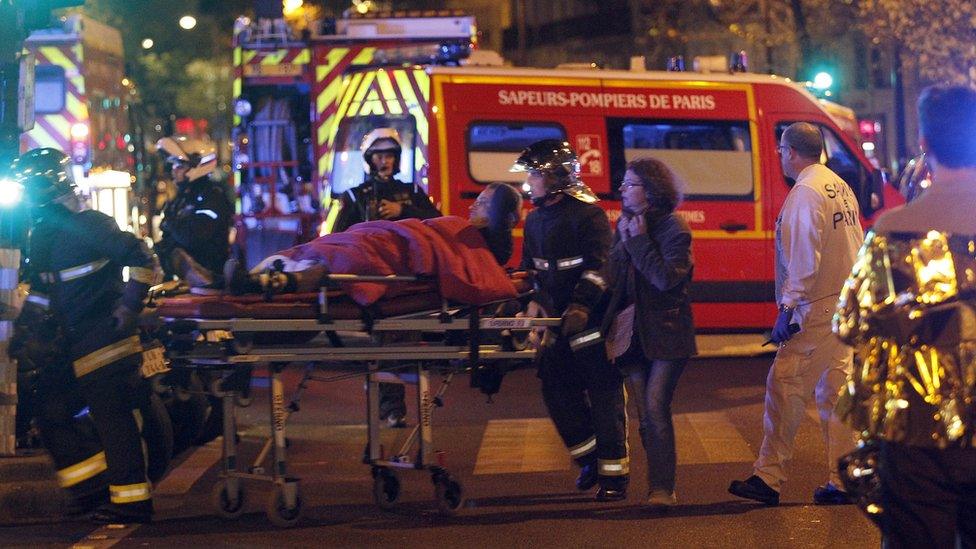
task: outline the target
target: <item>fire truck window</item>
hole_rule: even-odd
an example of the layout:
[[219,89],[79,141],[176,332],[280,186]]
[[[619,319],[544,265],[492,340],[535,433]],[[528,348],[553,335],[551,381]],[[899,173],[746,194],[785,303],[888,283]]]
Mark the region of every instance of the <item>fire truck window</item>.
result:
[[392,128],[396,130],[400,138],[402,150],[399,173],[394,177],[405,183],[413,183],[426,162],[422,157],[414,155],[417,142],[416,120],[409,114],[403,115],[383,115],[346,118],[340,122],[335,144],[332,173],[330,183],[333,194],[341,193],[362,183],[364,179],[364,168],[361,149],[363,138],[371,131],[378,128]]
[[470,176],[475,182],[484,184],[499,182],[521,183],[525,179],[524,174],[510,173],[509,169],[518,157],[519,153],[532,143],[545,139],[566,139],[566,132],[560,125],[549,123],[525,123],[473,122],[468,126],[467,140],[468,167]]
[[748,200],[752,198],[754,186],[750,131],[747,122],[709,121],[675,121],[612,119],[607,123],[611,147],[612,179],[616,188],[622,178],[626,163],[639,158],[652,157],[665,162],[685,185],[687,198],[693,200],[724,200],[735,199]]
[[60,113],[65,107],[65,72],[62,67],[50,65],[40,65],[35,68],[35,113],[40,115]]

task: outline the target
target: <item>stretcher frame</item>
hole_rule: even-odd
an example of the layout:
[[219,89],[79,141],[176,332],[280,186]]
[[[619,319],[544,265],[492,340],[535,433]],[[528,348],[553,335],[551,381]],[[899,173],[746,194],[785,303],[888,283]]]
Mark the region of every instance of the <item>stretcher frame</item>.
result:
[[[401,491],[397,471],[409,470],[430,472],[440,513],[452,515],[464,505],[463,487],[445,468],[442,451],[433,451],[433,415],[456,373],[486,360],[533,360],[536,351],[483,343],[485,332],[522,331],[558,327],[560,318],[500,317],[481,317],[480,310],[495,304],[453,306],[442,299],[440,308],[377,319],[332,319],[328,313],[328,291],[337,282],[418,282],[418,276],[391,276],[329,275],[319,292],[317,319],[241,319],[161,318],[169,331],[184,342],[168,341],[169,357],[173,368],[205,369],[220,376],[207,390],[221,400],[223,413],[222,479],[215,485],[212,496],[217,514],[231,519],[242,514],[244,505],[243,479],[269,482],[274,486],[265,510],[272,524],[289,527],[299,520],[302,509],[298,478],[288,476],[286,427],[289,414],[298,411],[301,394],[309,381],[330,381],[363,374],[326,378],[314,375],[315,363],[365,363],[366,369],[367,446],[363,461],[372,468],[374,501],[383,509],[395,507]],[[417,422],[397,451],[386,457],[380,442],[379,373],[402,368],[398,362],[411,362],[417,377]],[[270,379],[269,412],[271,435],[247,472],[239,470],[236,407],[250,403],[241,376],[248,379],[255,365],[267,365]],[[467,344],[451,345],[442,342],[419,345],[382,345],[382,336],[389,332],[404,334],[466,332]],[[313,332],[327,335],[330,344],[254,345],[252,333]],[[281,373],[286,365],[295,362],[306,362],[306,369],[295,398],[287,405]],[[376,347],[339,347],[337,332],[367,333]],[[431,393],[432,365],[446,362],[451,365],[437,390]],[[261,466],[270,453],[271,460],[270,475]],[[186,336],[194,337],[188,348]]]

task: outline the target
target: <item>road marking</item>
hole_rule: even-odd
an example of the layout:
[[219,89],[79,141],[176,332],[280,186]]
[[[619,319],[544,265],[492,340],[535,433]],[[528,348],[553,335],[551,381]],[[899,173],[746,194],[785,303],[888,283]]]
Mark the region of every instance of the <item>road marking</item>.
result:
[[474,470],[475,475],[540,472],[568,470],[571,466],[567,451],[552,422],[547,418],[525,418],[518,419],[490,420],[485,429]]
[[677,462],[682,465],[751,462],[755,459],[755,455],[724,410],[715,412],[706,412],[678,414],[674,416],[677,448]]
[[[187,493],[201,476],[220,459],[222,439],[219,438],[203,446],[197,448],[177,467],[171,471],[166,476],[153,491],[154,495],[178,496]],[[135,524],[108,524],[97,529],[88,534],[85,538],[72,545],[72,549],[107,549],[117,544],[139,529],[143,525]]]

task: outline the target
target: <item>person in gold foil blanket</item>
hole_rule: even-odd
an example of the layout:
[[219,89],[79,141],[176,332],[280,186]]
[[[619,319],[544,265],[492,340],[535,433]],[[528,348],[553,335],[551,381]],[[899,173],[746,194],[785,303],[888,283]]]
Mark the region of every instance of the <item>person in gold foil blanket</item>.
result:
[[932,185],[916,200],[881,217],[873,227],[841,294],[833,331],[845,342],[854,346],[859,360],[838,404],[838,413],[858,432],[861,448],[840,461],[849,492],[857,494],[862,509],[881,527],[886,547],[976,547],[976,401],[976,149],[976,91],[967,87],[934,87],[926,89],[919,98],[920,142],[932,170]]

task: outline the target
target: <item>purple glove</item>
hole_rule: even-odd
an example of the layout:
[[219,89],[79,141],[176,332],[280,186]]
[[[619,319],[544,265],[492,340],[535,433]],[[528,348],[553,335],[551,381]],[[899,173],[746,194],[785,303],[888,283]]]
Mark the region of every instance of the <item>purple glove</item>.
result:
[[771,332],[770,340],[776,344],[780,344],[789,340],[793,335],[799,331],[799,325],[791,322],[793,315],[793,308],[781,308]]

